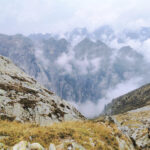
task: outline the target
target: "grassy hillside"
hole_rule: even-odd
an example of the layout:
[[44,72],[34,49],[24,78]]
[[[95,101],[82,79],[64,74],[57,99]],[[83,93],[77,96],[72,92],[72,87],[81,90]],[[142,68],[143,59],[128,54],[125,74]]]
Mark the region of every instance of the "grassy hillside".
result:
[[[77,143],[81,145],[88,150],[119,150],[120,148],[121,141],[126,141],[125,145],[127,146],[131,144],[129,139],[124,136],[117,128],[114,123],[108,123],[89,121],[67,122],[57,123],[52,125],[48,127],[44,127],[33,124],[27,123],[23,124],[16,122],[11,122],[0,120],[0,142],[3,143],[8,146],[12,146],[17,143],[24,140],[33,143],[33,142],[37,142],[44,146],[47,149],[50,143],[54,143],[56,146],[62,143],[63,141],[68,140],[73,140]],[[66,141],[65,145],[69,144],[69,142],[67,143]]]

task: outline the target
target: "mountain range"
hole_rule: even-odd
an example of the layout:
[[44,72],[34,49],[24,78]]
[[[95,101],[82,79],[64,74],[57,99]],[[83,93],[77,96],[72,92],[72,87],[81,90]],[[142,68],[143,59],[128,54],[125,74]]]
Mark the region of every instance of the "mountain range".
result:
[[[144,55],[138,50],[132,47],[125,42],[127,39],[136,40],[143,42],[149,39],[150,35],[150,29],[146,27],[143,27],[137,31],[124,31],[121,33],[116,34],[116,32],[109,26],[104,26],[91,33],[85,28],[79,28],[75,29],[71,32],[66,33],[62,36],[58,35],[46,34],[33,34],[28,36],[24,36],[20,34],[14,35],[0,35],[0,54],[9,58],[18,66],[22,69],[28,74],[33,77],[49,89],[53,91],[61,97],[69,101],[73,101],[79,103],[83,103],[87,101],[91,101],[95,103],[102,99],[108,99],[109,102],[111,99],[107,97],[108,92],[116,88],[121,83],[125,83],[131,80],[131,81],[135,82],[135,86],[130,88],[136,88],[140,86],[150,82],[149,76],[150,74],[149,67],[150,63],[146,60]],[[115,39],[123,46],[119,48],[113,47],[111,41],[113,41]]]

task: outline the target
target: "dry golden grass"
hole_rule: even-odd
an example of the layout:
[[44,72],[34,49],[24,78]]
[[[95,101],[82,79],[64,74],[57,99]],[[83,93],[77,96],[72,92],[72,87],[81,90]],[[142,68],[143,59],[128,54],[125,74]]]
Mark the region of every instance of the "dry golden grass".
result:
[[[60,144],[63,140],[68,139],[72,139],[83,146],[87,149],[92,150],[92,149],[105,150],[109,150],[113,149],[115,150],[119,150],[118,143],[116,139],[116,135],[123,139],[125,139],[125,137],[118,130],[114,124],[107,126],[109,125],[100,122],[88,121],[69,122],[65,122],[54,124],[51,126],[47,127],[43,127],[36,125],[28,123],[23,124],[16,122],[12,122],[4,121],[0,120],[0,136],[5,136],[5,138],[4,139],[0,139],[0,143],[1,142],[9,146],[12,146],[17,143],[23,140],[25,140],[31,142],[37,142],[44,146],[44,147],[48,147],[50,143],[53,143],[57,145]],[[93,148],[91,143],[91,138],[93,144],[94,142],[95,146],[94,148]],[[32,136],[32,141],[31,139]]]

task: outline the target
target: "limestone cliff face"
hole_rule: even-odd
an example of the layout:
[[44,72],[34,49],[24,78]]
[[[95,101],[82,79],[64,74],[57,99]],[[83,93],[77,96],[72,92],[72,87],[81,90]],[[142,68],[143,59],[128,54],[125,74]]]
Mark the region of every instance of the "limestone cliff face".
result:
[[73,120],[84,119],[84,117],[73,107],[68,103],[53,93],[49,91],[45,88],[43,87],[32,78],[27,75],[10,61],[7,58],[0,56],[0,118],[2,119],[15,120],[22,122],[30,122],[37,123],[43,125],[48,125],[54,122]]

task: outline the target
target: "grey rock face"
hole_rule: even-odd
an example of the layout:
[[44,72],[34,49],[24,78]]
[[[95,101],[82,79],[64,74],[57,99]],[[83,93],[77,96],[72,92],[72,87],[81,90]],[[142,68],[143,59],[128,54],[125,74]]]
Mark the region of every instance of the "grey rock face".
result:
[[4,57],[0,56],[0,118],[2,119],[15,120],[22,122],[26,122],[28,121],[37,123],[41,125],[49,125],[54,122],[72,120],[76,120],[85,118],[76,110],[76,109],[56,95],[50,91],[43,87],[35,80],[27,75],[10,61]]

